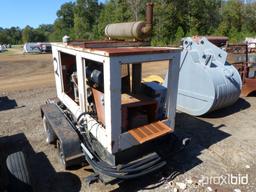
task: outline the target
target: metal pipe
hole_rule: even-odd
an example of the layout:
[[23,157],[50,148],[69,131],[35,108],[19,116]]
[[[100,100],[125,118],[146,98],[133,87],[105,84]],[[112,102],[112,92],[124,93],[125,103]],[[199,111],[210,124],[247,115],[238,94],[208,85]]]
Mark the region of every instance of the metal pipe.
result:
[[118,23],[108,24],[105,28],[105,34],[108,38],[113,39],[120,39],[124,40],[125,39],[129,39],[144,40],[150,37],[152,29],[153,23],[153,3],[151,2],[146,4],[146,10],[145,23],[144,21],[130,22],[122,23]]
[[153,25],[153,8],[154,4],[151,2],[150,2],[146,4],[146,12],[145,25],[142,29],[142,32],[145,34],[151,33]]

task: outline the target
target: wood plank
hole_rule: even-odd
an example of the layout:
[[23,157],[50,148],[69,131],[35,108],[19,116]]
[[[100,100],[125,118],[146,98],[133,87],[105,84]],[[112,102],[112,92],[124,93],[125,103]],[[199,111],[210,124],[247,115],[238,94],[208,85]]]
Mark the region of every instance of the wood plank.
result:
[[161,121],[156,121],[158,122],[151,123],[147,125],[142,126],[137,128],[132,129],[128,131],[138,142],[142,144],[143,143],[157,138],[165,135],[171,132],[173,132],[173,129]]

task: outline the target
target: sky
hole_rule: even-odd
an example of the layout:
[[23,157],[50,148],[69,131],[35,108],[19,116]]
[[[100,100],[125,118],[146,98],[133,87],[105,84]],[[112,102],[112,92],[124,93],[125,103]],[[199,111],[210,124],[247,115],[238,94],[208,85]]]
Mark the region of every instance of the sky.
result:
[[[5,28],[9,28],[13,26],[23,28],[27,25],[31,25],[30,26],[35,28],[39,26],[41,24],[53,24],[53,23],[57,17],[56,13],[59,9],[61,5],[67,2],[73,1],[75,0],[1,0],[0,5],[1,14],[0,19],[0,27]],[[105,2],[105,0],[99,0],[99,2]]]

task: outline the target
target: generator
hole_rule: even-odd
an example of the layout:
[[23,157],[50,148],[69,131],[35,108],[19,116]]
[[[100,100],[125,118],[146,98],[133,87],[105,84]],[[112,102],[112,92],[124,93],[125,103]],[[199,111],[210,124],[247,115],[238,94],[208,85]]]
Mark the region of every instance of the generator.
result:
[[[89,41],[85,42],[69,41],[62,43],[52,43],[52,50],[57,98],[50,98],[41,107],[41,111],[47,142],[56,144],[61,162],[66,168],[87,163],[91,166],[98,178],[105,183],[135,178],[155,171],[166,165],[166,156],[170,154],[175,124],[176,105],[180,58],[181,48],[163,48],[147,46],[149,41],[141,41],[142,36],[148,39],[148,35],[141,35],[139,40],[116,40],[117,33],[111,39],[100,41]],[[142,79],[143,68],[153,61],[169,61],[167,88],[165,92],[161,92],[161,98],[147,90],[157,86],[150,84],[143,84]],[[149,28],[149,22],[143,23],[138,27],[148,33],[143,27]],[[147,8],[152,16],[152,4],[150,3]],[[109,30],[108,37],[112,36]],[[114,26],[108,26],[109,29]]]

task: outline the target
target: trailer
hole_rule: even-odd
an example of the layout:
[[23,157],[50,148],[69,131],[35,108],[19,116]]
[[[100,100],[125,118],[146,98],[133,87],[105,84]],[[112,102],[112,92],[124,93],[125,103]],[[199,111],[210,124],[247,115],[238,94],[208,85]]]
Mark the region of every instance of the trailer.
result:
[[26,53],[50,53],[52,51],[51,44],[52,43],[33,42],[33,43],[31,42],[27,42],[29,43],[25,43],[23,47],[23,52]]
[[5,45],[1,45],[0,43],[0,52],[8,51],[7,50]]
[[23,47],[23,52],[26,53],[41,53],[40,45],[37,43],[25,43]]
[[[105,30],[109,40],[84,42],[70,42],[66,37],[64,43],[52,43],[52,50],[57,97],[48,99],[45,105],[41,106],[41,111],[47,142],[56,144],[62,164],[66,168],[86,162],[91,166],[95,173],[89,180],[99,179],[106,184],[136,178],[153,172],[165,166],[167,162],[167,158],[173,149],[173,141],[177,142],[174,134],[179,67],[181,48],[163,48],[146,46],[149,41],[143,41],[151,30],[152,18],[147,17],[147,21],[135,24],[127,23],[108,25]],[[147,67],[148,63],[155,61],[169,61],[169,78],[165,92],[158,93],[160,85],[155,87],[142,83],[142,67]],[[150,2],[147,6],[147,16],[152,14],[153,6]],[[129,36],[137,40],[127,41],[118,39],[124,36]],[[117,33],[120,28],[126,27],[128,31]],[[128,34],[130,27],[133,27],[133,34]],[[183,140],[184,145],[188,140]]]

